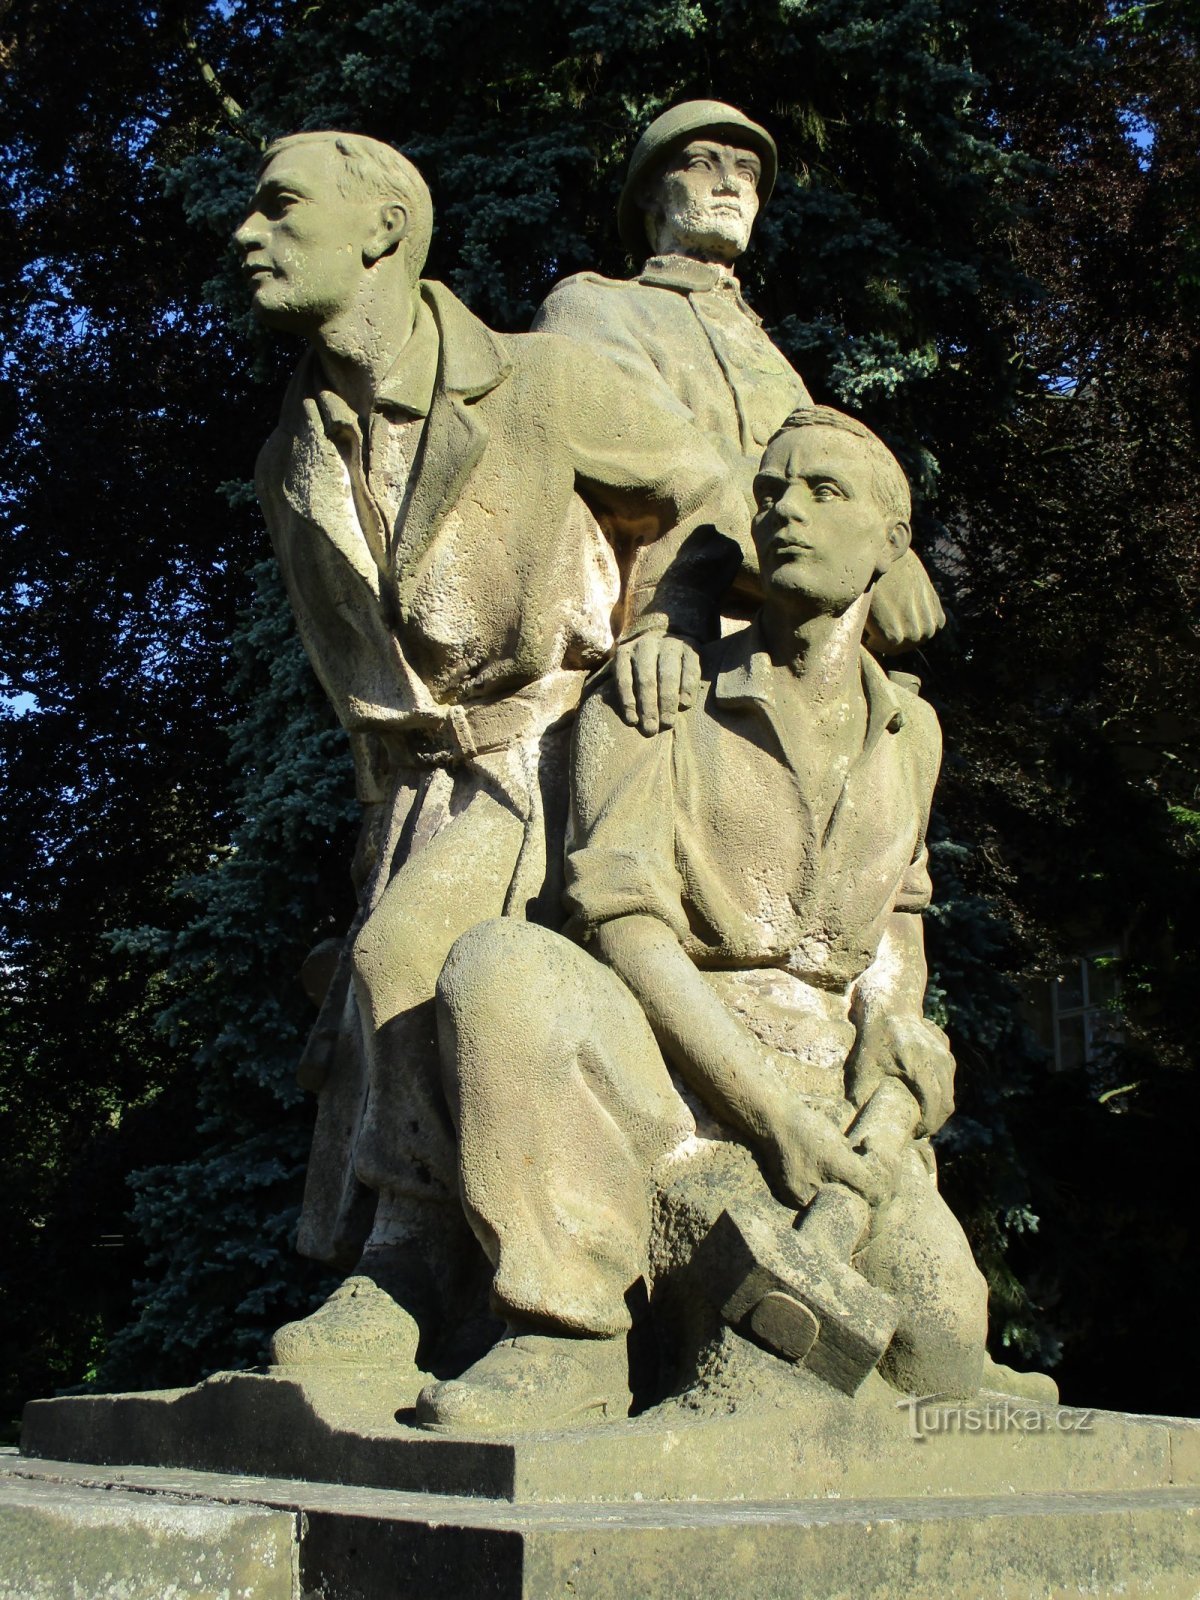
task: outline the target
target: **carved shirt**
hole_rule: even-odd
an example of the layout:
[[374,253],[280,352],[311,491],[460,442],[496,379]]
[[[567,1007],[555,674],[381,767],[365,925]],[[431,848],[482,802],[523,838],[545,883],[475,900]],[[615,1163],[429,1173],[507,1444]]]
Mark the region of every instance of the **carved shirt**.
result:
[[[584,701],[576,731],[572,833],[567,866],[571,933],[585,941],[599,924],[627,915],[649,915],[668,925],[693,961],[753,1027],[772,1015],[794,1029],[799,1012],[811,1013],[815,1036],[830,1038],[830,1060],[840,1065],[852,1036],[828,1035],[830,1014],[845,1024],[848,989],[874,959],[892,911],[920,911],[930,900],[925,830],[940,758],[940,734],[935,714],[912,691],[894,684],[864,649],[859,656],[867,725],[863,747],[848,767],[830,815],[817,813],[789,753],[792,734],[776,707],[773,668],[756,624],[707,650],[701,694],[670,731],[647,738],[625,724],[607,687],[600,683]],[[789,1038],[773,1037],[774,1046],[806,1054]]]

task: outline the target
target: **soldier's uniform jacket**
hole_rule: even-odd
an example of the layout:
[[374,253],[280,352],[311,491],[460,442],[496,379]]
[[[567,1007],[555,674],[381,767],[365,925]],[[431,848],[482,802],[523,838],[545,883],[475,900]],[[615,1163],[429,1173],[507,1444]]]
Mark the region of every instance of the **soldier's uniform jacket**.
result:
[[801,378],[763,330],[761,320],[743,299],[737,277],[711,264],[675,255],[651,257],[634,280],[613,280],[589,272],[570,277],[555,287],[537,314],[533,328],[565,334],[609,355],[665,406],[694,419],[723,453],[751,504],[751,482],[766,443],[792,409],[813,403]]

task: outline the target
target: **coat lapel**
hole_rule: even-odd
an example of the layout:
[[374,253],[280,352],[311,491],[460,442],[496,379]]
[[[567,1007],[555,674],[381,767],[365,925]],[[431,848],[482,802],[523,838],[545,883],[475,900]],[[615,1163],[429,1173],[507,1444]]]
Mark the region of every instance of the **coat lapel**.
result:
[[414,469],[414,483],[407,510],[396,529],[394,568],[402,606],[411,594],[419,572],[448,511],[455,505],[467,480],[481,458],[490,434],[474,402],[508,377],[512,369],[497,338],[440,283],[422,283],[422,293],[433,314],[439,333],[439,363],[432,403]]
[[286,441],[286,457],[283,463],[281,492],[292,513],[318,529],[332,543],[377,597],[380,591],[380,576],[358,520],[347,471],[334,442],[327,436],[312,386],[312,365],[315,359],[310,351],[301,362],[284,399],[279,433]]

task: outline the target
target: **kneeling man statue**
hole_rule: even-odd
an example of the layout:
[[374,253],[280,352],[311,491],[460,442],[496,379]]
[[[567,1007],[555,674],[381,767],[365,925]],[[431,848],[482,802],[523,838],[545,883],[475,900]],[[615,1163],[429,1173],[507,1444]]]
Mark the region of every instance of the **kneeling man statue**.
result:
[[[863,424],[830,408],[809,405],[791,414],[768,444],[753,486],[764,602],[749,628],[706,647],[700,691],[672,728],[649,738],[626,722],[612,675],[601,675],[584,699],[574,740],[567,936],[512,919],[486,921],[456,941],[438,982],[438,1017],[446,1090],[458,1133],[460,1191],[467,1216],[493,1267],[492,1302],[508,1334],[460,1376],[425,1387],[417,1419],[434,1430],[497,1430],[626,1415],[631,1405],[628,1334],[641,1306],[680,1276],[680,1241],[664,1242],[675,1195],[709,1196],[707,1231],[681,1272],[759,1344],[851,1393],[874,1366],[902,1391],[977,1391],[984,1376],[987,1290],[963,1232],[939,1193],[928,1139],[951,1113],[954,1066],[944,1034],[922,1016],[926,978],[921,913],[931,900],[925,831],[941,753],[937,716],[910,688],[892,682],[861,644],[875,584],[910,547],[910,491],[896,458]],[[751,1170],[761,1192],[710,1178],[721,1150]]]

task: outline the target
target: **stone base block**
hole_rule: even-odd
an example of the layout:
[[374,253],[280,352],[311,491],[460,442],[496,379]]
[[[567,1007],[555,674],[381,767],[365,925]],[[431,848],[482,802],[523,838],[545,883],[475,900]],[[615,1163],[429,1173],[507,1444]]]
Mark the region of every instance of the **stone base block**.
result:
[[[250,1600],[502,1600],[953,1600],[1115,1595],[1200,1600],[1200,1422],[1129,1416],[981,1394],[969,1402],[903,1398],[873,1373],[853,1399],[732,1335],[717,1351],[702,1384],[630,1420],[477,1439],[421,1432],[387,1369],[223,1374],[189,1390],[38,1401],[26,1408],[21,1457],[10,1456],[0,1481],[0,1600],[137,1600],[209,1592]],[[64,1582],[78,1546],[82,1583]],[[113,1553],[124,1541],[129,1572],[119,1574]],[[230,1573],[224,1589],[203,1587],[213,1572]],[[192,1588],[172,1584],[194,1558]]]
[[1128,1416],[984,1395],[969,1404],[905,1399],[873,1374],[853,1399],[737,1340],[735,1386],[729,1395],[716,1386],[668,1401],[637,1418],[575,1429],[473,1439],[432,1435],[411,1425],[411,1411],[397,1409],[386,1373],[221,1374],[192,1389],[37,1401],[26,1406],[21,1450],[37,1457],[117,1465],[139,1464],[536,1503],[659,1500],[785,1500],[807,1498],[1118,1491],[1200,1484],[1200,1422]]
[[1194,1600],[1200,1585],[1200,1491],[1184,1488],[828,1501],[515,1505],[510,1502],[144,1468],[103,1469],[11,1457],[0,1467],[0,1596],[5,1600],[174,1600],[174,1596],[222,1596],[224,1600],[625,1600],[1056,1600],[1077,1596],[1154,1600]]
[[148,1493],[100,1486],[91,1480],[38,1470],[18,1475],[0,1472],[0,1600],[228,1600],[299,1600],[300,1518],[297,1509],[238,1502],[221,1494],[173,1493],[164,1488]]

